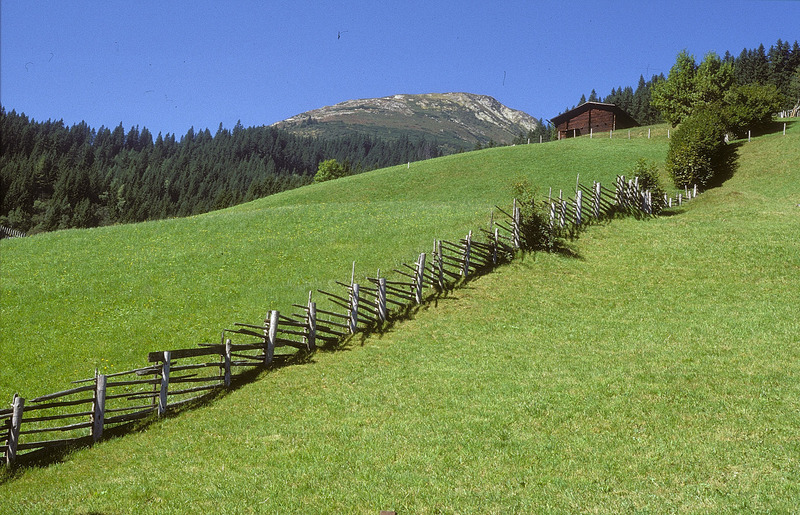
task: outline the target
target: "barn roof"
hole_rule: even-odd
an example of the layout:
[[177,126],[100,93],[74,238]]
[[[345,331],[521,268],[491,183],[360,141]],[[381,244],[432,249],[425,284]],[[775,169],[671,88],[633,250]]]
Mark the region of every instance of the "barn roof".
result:
[[614,104],[597,102],[586,102],[576,107],[549,120],[556,126],[567,120],[571,119],[593,108],[614,112],[618,116],[630,119],[633,125],[638,126],[639,124],[625,111]]

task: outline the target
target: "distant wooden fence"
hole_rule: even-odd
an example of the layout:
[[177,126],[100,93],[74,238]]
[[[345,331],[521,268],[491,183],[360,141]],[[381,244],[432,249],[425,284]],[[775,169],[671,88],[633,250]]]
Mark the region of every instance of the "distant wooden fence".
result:
[[[515,199],[509,212],[496,207],[507,219],[496,220],[493,213],[488,229],[480,230],[484,238],[479,240],[470,232],[458,241],[435,240],[430,254],[421,253],[413,264],[405,264],[392,271],[399,276],[390,280],[380,274],[366,278],[366,284],[356,283],[354,272],[349,284],[336,281],[341,290],[337,292],[318,290],[327,300],[330,307],[319,309],[310,292],[307,303],[292,305],[297,311],[286,316],[275,309],[268,311],[263,321],[257,324],[235,323],[232,329],[223,329],[220,343],[202,343],[195,347],[149,353],[147,367],[111,374],[96,374],[91,378],[75,381],[70,389],[27,400],[15,394],[10,409],[0,410],[0,452],[8,466],[13,465],[22,454],[69,445],[90,444],[99,440],[110,428],[120,428],[150,417],[162,416],[168,411],[228,388],[246,373],[283,362],[296,354],[275,351],[284,348],[307,352],[314,351],[319,343],[337,343],[357,332],[376,328],[409,308],[426,302],[426,292],[441,292],[452,288],[475,274],[485,272],[512,258],[516,250],[524,247],[521,208]],[[573,197],[565,198],[560,191],[557,198],[549,197],[539,205],[549,213],[550,227],[561,236],[574,235],[581,227],[619,213],[653,214],[653,201],[668,207],[697,195],[696,187],[672,198],[654,199],[650,193],[639,188],[638,179],[627,180],[620,175],[611,189],[596,182],[587,187],[578,183]]]
[[25,237],[27,236],[24,232],[11,228],[6,227],[4,226],[0,226],[0,239],[7,238]]

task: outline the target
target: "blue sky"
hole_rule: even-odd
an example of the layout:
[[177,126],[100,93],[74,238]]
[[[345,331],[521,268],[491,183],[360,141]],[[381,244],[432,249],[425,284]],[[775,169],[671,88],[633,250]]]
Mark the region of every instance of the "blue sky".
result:
[[146,126],[153,134],[170,132],[182,136],[190,128],[232,128],[239,119],[246,126],[270,124],[302,112],[354,98],[382,97],[395,94],[460,91],[490,95],[511,108],[520,109],[536,117],[551,118],[595,88],[600,96],[619,86],[636,86],[640,75],[667,74],[679,51],[685,48],[699,60],[708,51],[738,55],[742,49],[799,39],[800,1],[527,1],[339,1],[334,2],[278,1],[58,1],[2,0],[0,7],[0,99],[5,109],[25,113],[36,120],[63,119],[67,126],[85,120],[90,126]]

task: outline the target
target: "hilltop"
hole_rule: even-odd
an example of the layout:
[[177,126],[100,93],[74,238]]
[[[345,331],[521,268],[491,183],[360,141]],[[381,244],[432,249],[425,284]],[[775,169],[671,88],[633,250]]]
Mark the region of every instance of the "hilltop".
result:
[[418,137],[435,137],[440,144],[454,149],[471,148],[478,143],[482,145],[491,142],[510,144],[514,138],[540,127],[539,122],[529,114],[509,108],[490,96],[458,92],[451,93],[401,94],[379,98],[351,100],[302,113],[271,125],[298,135],[331,138],[353,132],[390,139],[395,139],[405,136],[412,140]]

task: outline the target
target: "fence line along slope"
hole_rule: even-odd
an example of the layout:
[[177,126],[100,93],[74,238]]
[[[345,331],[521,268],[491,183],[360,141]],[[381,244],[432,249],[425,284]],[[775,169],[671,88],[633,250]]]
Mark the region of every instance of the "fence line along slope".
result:
[[797,453],[800,376],[794,296],[800,286],[795,209],[800,200],[800,182],[795,165],[800,132],[792,129],[784,140],[769,135],[741,148],[738,173],[722,187],[703,194],[679,215],[651,220],[624,219],[588,230],[574,246],[580,259],[539,253],[481,278],[395,330],[350,347],[346,355],[319,352],[308,366],[288,367],[248,385],[203,409],[157,424],[150,430],[79,452],[59,467],[32,469],[0,488],[5,504],[31,511],[113,512],[136,509],[144,513],[195,511],[320,511],[365,512],[391,508],[399,512],[453,511],[464,512],[588,511],[610,513],[633,511],[753,511],[792,512],[800,495]]
[[[222,341],[186,348],[149,352],[147,365],[131,370],[95,374],[94,378],[74,380],[68,389],[39,396],[27,403],[24,397],[15,395],[11,408],[0,412],[0,450],[9,468],[18,462],[18,453],[27,451],[25,459],[54,448],[100,441],[109,426],[117,433],[157,412],[159,416],[232,387],[234,378],[244,381],[256,379],[255,370],[295,361],[316,349],[318,343],[338,345],[356,333],[388,329],[387,323],[406,315],[410,309],[451,290],[477,274],[488,272],[511,259],[518,250],[538,250],[546,234],[556,238],[573,237],[590,225],[623,214],[650,216],[673,204],[673,198],[653,199],[652,192],[640,188],[638,177],[627,180],[619,175],[612,190],[595,181],[590,188],[578,183],[573,198],[565,197],[560,190],[557,198],[526,201],[531,209],[549,212],[549,220],[536,218],[515,199],[509,213],[496,206],[498,212],[507,216],[507,220],[495,218],[494,211],[482,237],[473,237],[473,230],[458,242],[436,239],[431,254],[420,253],[413,265],[405,263],[393,269],[389,279],[378,271],[377,277],[367,277],[362,285],[355,281],[355,261],[349,284],[337,281],[338,291],[317,290],[328,300],[318,307],[310,291],[307,305],[293,305],[301,311],[288,314],[271,309],[261,323],[235,323],[233,328],[222,330]],[[681,204],[683,194],[678,194],[677,203]]]
[[96,367],[104,374],[139,367],[141,356],[156,349],[185,347],[187,343],[216,340],[218,328],[261,313],[269,307],[286,312],[310,291],[350,279],[350,263],[357,261],[364,274],[396,264],[431,244],[434,238],[457,240],[472,229],[486,224],[492,206],[509,201],[514,180],[525,176],[531,184],[572,190],[577,170],[586,169],[587,176],[608,183],[622,170],[630,169],[641,156],[660,162],[666,153],[666,141],[591,141],[587,140],[489,149],[391,168],[287,192],[231,209],[190,218],[86,230],[73,230],[1,241],[4,266],[0,267],[0,329],[3,341],[0,352],[0,398],[10,398],[16,390],[33,397],[58,390],[65,381],[92,375]]

